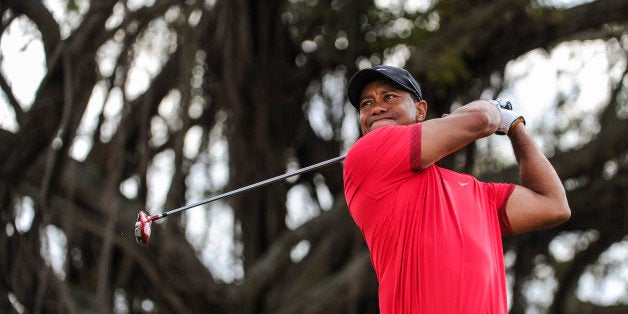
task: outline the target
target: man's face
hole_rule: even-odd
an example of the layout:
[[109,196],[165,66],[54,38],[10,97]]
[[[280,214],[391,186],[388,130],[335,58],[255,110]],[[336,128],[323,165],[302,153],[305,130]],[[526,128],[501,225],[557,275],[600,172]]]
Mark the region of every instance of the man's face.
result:
[[423,120],[426,111],[427,105],[425,101],[414,102],[409,92],[386,80],[376,80],[365,86],[361,92],[359,102],[359,117],[361,130],[364,135],[373,130],[383,126],[394,125],[409,125]]

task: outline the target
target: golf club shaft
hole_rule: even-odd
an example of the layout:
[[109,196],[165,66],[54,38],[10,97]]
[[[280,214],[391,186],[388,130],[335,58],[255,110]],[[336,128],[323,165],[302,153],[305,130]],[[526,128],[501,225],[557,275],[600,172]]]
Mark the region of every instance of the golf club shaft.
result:
[[281,175],[271,178],[221,194],[210,198],[186,205],[182,207],[158,214],[154,215],[149,218],[149,221],[157,220],[173,214],[217,200],[229,196],[264,186],[294,176],[325,167],[329,165],[337,163],[345,159],[346,155],[342,155],[328,160]]

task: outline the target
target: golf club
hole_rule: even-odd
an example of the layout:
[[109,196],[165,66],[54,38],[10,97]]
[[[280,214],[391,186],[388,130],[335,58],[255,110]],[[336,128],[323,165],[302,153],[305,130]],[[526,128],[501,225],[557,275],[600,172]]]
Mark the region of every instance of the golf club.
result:
[[139,244],[147,244],[150,238],[151,232],[151,222],[173,214],[177,213],[229,196],[257,188],[297,175],[318,169],[341,161],[345,159],[346,155],[343,155],[306,167],[281,175],[271,178],[243,187],[203,200],[172,210],[150,216],[142,211],[139,211],[134,233],[136,240]]

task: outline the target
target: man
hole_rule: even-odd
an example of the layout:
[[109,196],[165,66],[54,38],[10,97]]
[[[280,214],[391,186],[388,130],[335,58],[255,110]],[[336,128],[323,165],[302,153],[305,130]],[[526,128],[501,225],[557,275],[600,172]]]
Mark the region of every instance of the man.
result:
[[[501,237],[558,225],[570,218],[570,211],[562,184],[554,169],[526,131],[523,118],[512,110],[509,102],[477,100],[461,107],[441,118],[425,120],[428,106],[415,79],[404,69],[388,66],[378,66],[359,71],[351,78],[348,88],[349,101],[359,110],[360,125],[363,135],[348,152],[344,166],[345,197],[352,217],[362,232],[371,254],[371,261],[379,281],[379,304],[381,313],[507,313],[507,296]],[[509,136],[520,170],[520,185],[482,182],[469,175],[457,173],[435,165],[440,159],[474,141],[495,133]]]

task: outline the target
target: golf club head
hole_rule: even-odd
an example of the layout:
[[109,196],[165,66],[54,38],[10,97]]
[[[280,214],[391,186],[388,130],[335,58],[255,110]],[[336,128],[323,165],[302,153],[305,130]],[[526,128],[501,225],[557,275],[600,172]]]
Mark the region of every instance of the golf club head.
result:
[[151,221],[147,215],[143,211],[139,211],[137,221],[135,224],[135,236],[137,243],[145,245],[149,241],[151,233]]

